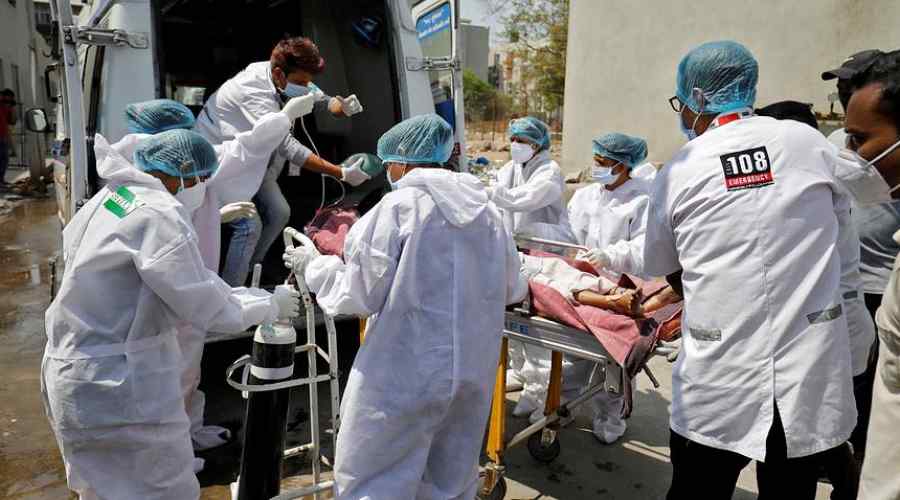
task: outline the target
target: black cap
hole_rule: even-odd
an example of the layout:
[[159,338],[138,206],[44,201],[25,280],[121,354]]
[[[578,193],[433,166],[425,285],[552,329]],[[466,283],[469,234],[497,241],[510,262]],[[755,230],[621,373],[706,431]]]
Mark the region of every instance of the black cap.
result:
[[833,69],[822,73],[821,78],[825,80],[839,79],[844,80],[851,79],[861,73],[865,72],[883,52],[877,49],[869,49],[853,54],[845,60],[839,68]]

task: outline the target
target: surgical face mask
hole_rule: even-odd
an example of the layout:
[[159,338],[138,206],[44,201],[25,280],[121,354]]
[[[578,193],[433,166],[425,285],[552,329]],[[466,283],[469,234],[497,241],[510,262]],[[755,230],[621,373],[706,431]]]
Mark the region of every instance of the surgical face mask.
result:
[[891,153],[900,146],[900,139],[891,146],[871,160],[867,160],[854,151],[845,148],[838,154],[842,159],[855,163],[855,167],[849,167],[841,162],[837,162],[836,176],[853,195],[858,204],[867,205],[893,202],[893,193],[900,189],[900,183],[892,188],[876,168],[876,163]]
[[175,194],[175,198],[182,204],[189,213],[193,213],[203,202],[205,195],[206,186],[205,183],[199,180],[190,188],[185,188],[183,178],[181,178],[181,189]]
[[312,91],[309,86],[299,85],[288,81],[282,93],[289,98],[300,97],[308,94]]
[[[393,180],[390,173],[390,168],[388,167],[386,168],[385,169],[385,175],[391,191],[396,190],[397,188],[397,184],[399,183],[400,179],[396,181]],[[404,166],[404,170],[405,172],[405,168]],[[400,178],[402,179],[402,175]]]
[[591,177],[593,181],[605,186],[614,183],[620,176],[613,174],[613,169],[621,163],[617,163],[611,167],[605,167],[596,162],[595,161],[591,171]]
[[689,141],[691,141],[699,136],[695,130],[696,125],[701,115],[698,113],[695,118],[690,128],[688,128],[684,125],[684,121],[682,117],[683,109],[681,113],[678,114],[678,119],[679,127],[681,131],[686,137]]
[[510,148],[511,156],[513,161],[520,164],[523,164],[530,160],[534,155],[535,151],[533,147],[527,144],[515,142],[512,142]]

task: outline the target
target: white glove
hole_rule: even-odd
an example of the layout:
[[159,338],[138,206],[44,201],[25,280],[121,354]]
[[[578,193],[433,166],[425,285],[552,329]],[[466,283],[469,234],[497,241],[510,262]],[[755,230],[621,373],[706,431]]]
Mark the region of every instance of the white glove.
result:
[[337,98],[341,104],[342,110],[345,115],[349,117],[359,113],[364,110],[356,95],[354,94],[348,97],[344,98],[338,96]]
[[250,218],[257,216],[257,212],[255,206],[252,202],[238,202],[234,203],[228,204],[220,208],[221,223],[228,223],[238,219]]
[[298,291],[292,287],[287,285],[277,285],[272,298],[273,303],[278,307],[278,319],[290,319],[295,318],[299,315],[300,299],[300,295]]
[[598,270],[609,266],[611,262],[610,258],[604,250],[598,249],[592,249],[576,257],[577,259],[586,261]]
[[312,94],[308,94],[303,96],[291,98],[282,108],[282,112],[288,117],[291,122],[303,116],[310,114],[313,110],[316,100],[316,96]]
[[352,186],[357,186],[370,179],[370,176],[363,171],[361,167],[364,162],[364,158],[360,158],[349,167],[342,168],[342,181],[346,182]]
[[312,259],[318,255],[316,251],[307,247],[295,247],[297,248],[286,249],[282,257],[284,262],[285,267],[291,270],[296,274],[300,274],[304,272],[307,265]]

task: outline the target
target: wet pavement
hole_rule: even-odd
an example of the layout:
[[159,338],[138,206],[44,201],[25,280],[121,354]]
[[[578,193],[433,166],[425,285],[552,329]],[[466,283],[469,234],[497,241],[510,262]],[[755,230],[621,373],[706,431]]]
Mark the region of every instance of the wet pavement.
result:
[[[74,498],[66,489],[64,469],[40,400],[40,360],[44,342],[43,314],[49,302],[49,260],[59,249],[60,228],[51,192],[51,198],[19,200],[8,214],[0,214],[0,365],[5,368],[0,391],[0,498],[39,500]],[[588,418],[582,416],[560,433],[562,452],[552,464],[542,464],[531,458],[524,446],[510,449],[506,456],[508,491],[506,499],[663,499],[672,473],[668,458],[668,414],[671,397],[671,365],[659,357],[650,364],[662,386],[654,390],[645,376],[639,376],[635,396],[635,410],[624,438],[614,445],[601,445],[592,435]],[[202,389],[207,393],[207,423],[232,428],[236,437],[232,443],[200,455],[208,462],[198,477],[204,487],[201,498],[208,500],[226,500],[230,498],[228,485],[238,474],[244,403],[239,393],[224,382],[225,367],[251,350],[250,338],[208,344],[204,357]],[[307,389],[293,389],[289,421],[288,447],[306,442],[309,437]],[[286,460],[284,467],[285,487],[298,486],[308,479],[308,460],[302,457]],[[742,472],[734,498],[746,500],[756,498],[755,467],[749,466]],[[319,389],[320,417],[327,423],[330,413],[327,384]],[[355,322],[339,324],[340,340],[355,338]],[[527,426],[525,420],[510,418],[508,428],[509,435]],[[353,349],[342,350],[342,370],[346,373]],[[326,456],[333,456],[330,435],[324,435],[323,448]],[[820,485],[817,499],[827,499],[830,486]],[[33,284],[31,266],[37,265],[41,283]],[[306,367],[298,360],[295,375]]]

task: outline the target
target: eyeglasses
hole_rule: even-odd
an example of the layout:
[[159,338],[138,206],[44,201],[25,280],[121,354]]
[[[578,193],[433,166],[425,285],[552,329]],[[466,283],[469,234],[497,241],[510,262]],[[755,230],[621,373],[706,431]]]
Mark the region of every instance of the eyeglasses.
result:
[[681,113],[684,107],[684,103],[676,96],[672,96],[668,101],[673,111],[677,113]]

